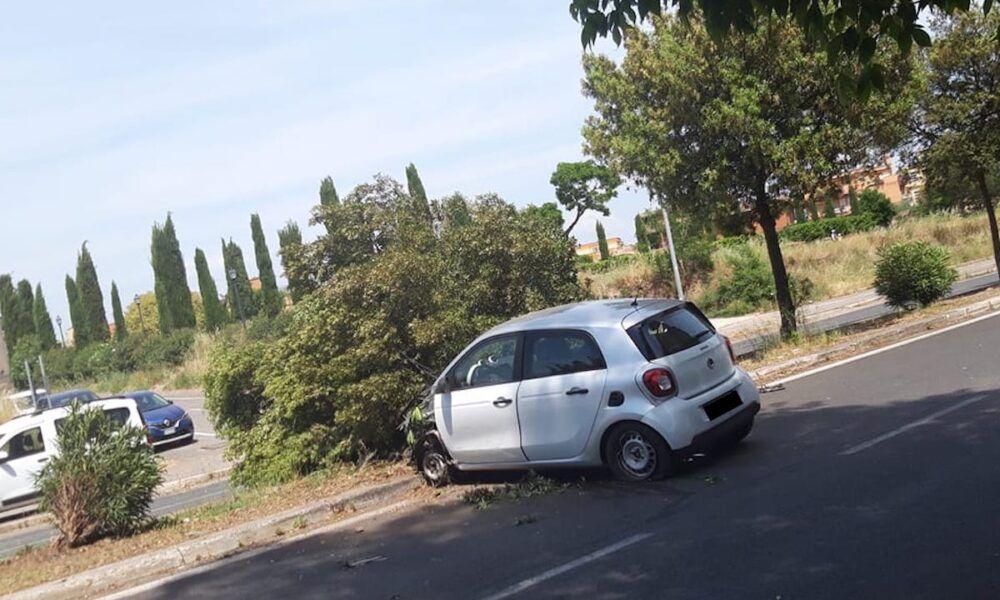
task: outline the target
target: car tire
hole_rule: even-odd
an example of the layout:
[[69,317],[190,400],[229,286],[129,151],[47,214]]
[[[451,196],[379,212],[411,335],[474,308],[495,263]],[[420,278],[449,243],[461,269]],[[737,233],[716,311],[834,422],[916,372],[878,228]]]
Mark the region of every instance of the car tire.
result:
[[621,481],[636,482],[662,479],[674,473],[675,457],[669,446],[655,430],[639,422],[624,422],[614,426],[606,437],[603,450],[606,465],[616,479]]
[[425,482],[432,487],[442,487],[448,485],[452,480],[452,467],[440,441],[436,437],[430,436],[422,444],[417,459],[417,466]]

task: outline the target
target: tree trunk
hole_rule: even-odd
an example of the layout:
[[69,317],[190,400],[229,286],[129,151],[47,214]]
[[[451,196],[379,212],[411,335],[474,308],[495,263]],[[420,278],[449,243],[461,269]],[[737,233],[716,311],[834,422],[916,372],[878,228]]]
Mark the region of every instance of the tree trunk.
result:
[[781,336],[786,338],[796,331],[797,327],[795,315],[795,306],[790,292],[789,281],[780,246],[774,218],[770,208],[769,198],[766,189],[766,178],[762,178],[756,191],[755,206],[758,221],[763,231],[766,246],[775,284],[777,301],[781,318]]
[[1000,233],[998,233],[998,228],[994,205],[988,187],[984,170],[979,170],[977,176],[977,180],[982,202],[987,213],[991,236],[995,262],[1000,274]]

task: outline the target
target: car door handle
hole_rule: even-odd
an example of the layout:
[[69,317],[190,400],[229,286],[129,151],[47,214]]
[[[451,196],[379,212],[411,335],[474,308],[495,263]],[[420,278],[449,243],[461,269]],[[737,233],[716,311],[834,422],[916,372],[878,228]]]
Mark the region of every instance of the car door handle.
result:
[[48,457],[45,457],[38,459],[37,463],[44,463],[48,461]]
[[589,393],[589,390],[585,388],[574,387],[566,392],[566,395],[583,395]]
[[494,406],[499,407],[505,407],[510,405],[513,401],[512,399],[500,397],[493,402]]

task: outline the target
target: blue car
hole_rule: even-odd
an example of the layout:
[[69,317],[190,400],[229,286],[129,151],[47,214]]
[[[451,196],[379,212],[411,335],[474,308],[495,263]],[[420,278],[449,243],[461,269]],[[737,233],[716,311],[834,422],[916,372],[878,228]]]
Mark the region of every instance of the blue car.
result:
[[135,400],[148,428],[149,438],[154,447],[184,440],[194,440],[194,426],[190,415],[182,408],[152,391],[136,391],[122,395]]

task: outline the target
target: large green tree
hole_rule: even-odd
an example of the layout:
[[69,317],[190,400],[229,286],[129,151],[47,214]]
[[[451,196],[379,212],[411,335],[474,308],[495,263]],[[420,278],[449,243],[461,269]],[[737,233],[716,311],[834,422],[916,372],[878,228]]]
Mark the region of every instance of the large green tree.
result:
[[296,260],[303,251],[303,240],[301,231],[297,223],[290,220],[278,233],[279,239],[279,252],[285,277],[288,282],[288,290],[293,303],[300,302],[308,290],[307,283],[299,280],[294,274],[293,270],[289,268],[290,264]]
[[211,274],[205,253],[199,248],[195,249],[195,264],[203,306],[204,316],[204,327],[206,331],[213,332],[218,330],[226,321],[226,314],[225,309],[220,299],[217,286]]
[[636,248],[639,253],[647,253],[650,249],[647,228],[646,224],[641,214],[635,214],[634,223],[636,242]]
[[523,216],[528,219],[532,219],[563,232],[564,224],[563,214],[555,202],[547,202],[540,205],[528,205],[521,211]]
[[867,106],[844,100],[826,73],[832,67],[826,54],[812,48],[799,28],[787,20],[769,19],[750,34],[714,40],[698,23],[686,24],[676,17],[655,18],[650,29],[630,31],[625,43],[627,52],[620,66],[605,56],[586,55],[584,92],[594,100],[596,114],[588,119],[584,132],[587,151],[646,188],[658,199],[693,215],[711,215],[721,204],[730,211],[749,207],[763,234],[773,274],[784,335],[795,331],[795,308],[776,229],[775,216],[786,208],[784,198],[800,197],[850,165],[864,162],[877,153],[896,145],[905,133],[905,120],[912,104],[912,93],[901,93],[910,71],[908,62],[888,57],[893,69],[884,75],[893,93],[874,97]]
[[930,188],[955,188],[964,184],[976,191],[980,204],[987,214],[995,261],[1000,270],[1000,241],[993,197],[999,191],[990,187],[992,177],[1000,168],[1000,47],[997,43],[996,33],[1000,27],[1000,15],[995,10],[986,17],[974,12],[958,14],[953,18],[936,20],[934,24],[938,39],[927,57],[928,66],[927,89],[920,97],[917,126],[927,147],[920,157]]
[[76,283],[72,276],[67,274],[65,278],[65,287],[71,324],[73,330],[72,343],[75,347],[81,347],[77,338],[77,332],[84,324],[84,318],[80,309],[79,294]]
[[120,342],[124,340],[128,335],[124,312],[118,288],[115,282],[112,280],[111,295],[113,319],[115,324],[115,340]]
[[242,250],[231,238],[228,242],[222,241],[223,258],[227,284],[227,302],[234,319],[243,320],[253,318],[258,313],[258,305],[250,283]]
[[606,234],[602,223],[599,220],[596,224],[596,233],[599,252],[599,257],[601,261],[606,261],[610,259],[610,254]]
[[253,214],[251,218],[251,229],[256,261],[261,285],[260,296],[260,309],[262,313],[272,317],[280,313],[282,309],[282,299],[279,291],[271,257],[259,215]]
[[163,227],[155,223],[152,230],[152,242],[151,249],[154,274],[154,289],[156,296],[161,333],[168,333],[174,329],[193,328],[197,325],[182,252],[177,237],[172,217],[169,213]]
[[36,334],[33,314],[34,298],[33,287],[29,281],[22,279],[17,284],[14,306],[14,311],[12,317],[14,321],[14,347],[16,347],[18,341]]
[[332,177],[328,176],[321,180],[319,193],[320,199],[320,204],[324,206],[329,206],[338,205],[340,202],[339,196],[336,190]]
[[406,168],[407,189],[410,197],[418,214],[424,217],[429,224],[432,220],[432,215],[429,201],[422,181],[414,164],[410,163]]
[[110,337],[108,324],[103,297],[96,270],[89,250],[84,242],[78,257],[76,276],[76,284],[78,295],[78,307],[82,325],[78,326],[74,323],[75,340],[77,347],[83,348],[92,343],[107,341]]
[[591,160],[559,164],[549,180],[554,187],[557,199],[564,208],[574,216],[564,233],[568,236],[585,212],[589,210],[597,212],[604,216],[611,214],[606,204],[617,195],[617,188],[621,182],[617,174],[610,169]]
[[930,46],[933,40],[924,26],[928,16],[966,12],[990,13],[994,0],[985,0],[980,4],[964,0],[792,0],[765,0],[721,2],[716,0],[570,0],[570,13],[582,26],[581,40],[585,47],[591,45],[598,38],[610,35],[618,45],[627,37],[627,32],[641,23],[674,12],[683,20],[708,31],[714,39],[758,32],[774,19],[783,19],[797,24],[804,33],[804,41],[811,50],[825,53],[831,58],[827,77],[839,76],[839,84],[842,91],[866,96],[871,90],[885,87],[885,63],[876,51],[881,39],[893,39],[900,52],[907,55],[913,45]]
[[35,330],[39,340],[42,350],[49,350],[57,346],[57,342],[53,325],[40,284],[37,284],[35,289],[33,305],[33,318]]
[[16,289],[9,274],[0,274],[0,326],[2,326],[4,337],[8,348],[12,350],[15,346],[16,340],[16,335],[14,329],[14,308],[16,300]]

